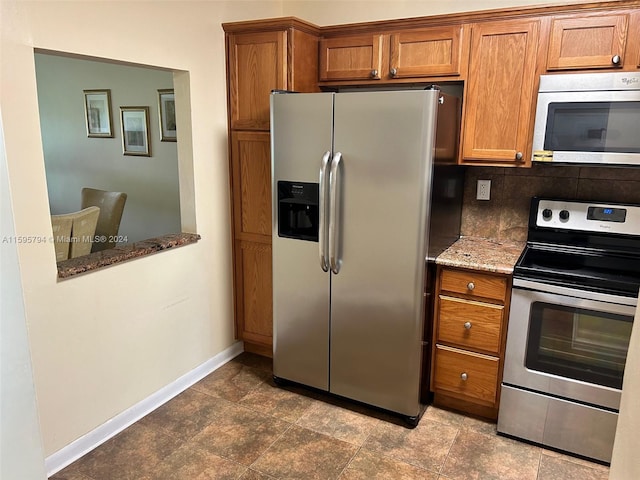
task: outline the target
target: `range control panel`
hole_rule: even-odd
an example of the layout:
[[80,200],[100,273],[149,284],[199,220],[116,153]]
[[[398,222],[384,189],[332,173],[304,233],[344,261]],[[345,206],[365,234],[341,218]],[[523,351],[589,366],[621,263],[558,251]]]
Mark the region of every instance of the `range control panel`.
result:
[[640,205],[609,204],[597,202],[556,200],[548,199],[538,199],[537,209],[535,222],[537,227],[617,234],[634,235],[640,235]]

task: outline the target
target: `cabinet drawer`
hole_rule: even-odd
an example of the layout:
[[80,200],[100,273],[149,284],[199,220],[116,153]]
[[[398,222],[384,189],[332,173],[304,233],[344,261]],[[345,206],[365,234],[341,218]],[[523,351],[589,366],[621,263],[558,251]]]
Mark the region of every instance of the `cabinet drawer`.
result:
[[441,275],[441,283],[440,290],[487,298],[504,301],[506,297],[507,283],[507,277],[483,274],[475,271],[443,269]]
[[499,360],[497,358],[456,349],[440,345],[436,345],[434,385],[434,391],[438,390],[459,396],[464,396],[489,405],[495,404],[496,400]]
[[484,303],[441,295],[439,307],[438,342],[454,343],[464,348],[478,349],[492,353],[498,354],[500,349],[501,331],[504,307],[500,305]]

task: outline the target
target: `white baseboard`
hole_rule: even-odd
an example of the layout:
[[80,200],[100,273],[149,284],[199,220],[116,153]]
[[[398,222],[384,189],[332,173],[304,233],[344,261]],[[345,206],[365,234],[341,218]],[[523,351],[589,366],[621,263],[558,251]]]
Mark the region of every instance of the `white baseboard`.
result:
[[69,444],[45,459],[46,475],[51,476],[122,431],[146,415],[182,392],[244,351],[243,342],[236,342],[231,346],[166,386]]

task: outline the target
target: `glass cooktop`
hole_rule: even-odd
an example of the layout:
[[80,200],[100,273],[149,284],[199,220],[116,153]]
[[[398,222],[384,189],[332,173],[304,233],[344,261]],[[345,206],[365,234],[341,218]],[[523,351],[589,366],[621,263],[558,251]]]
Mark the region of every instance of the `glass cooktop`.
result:
[[514,270],[514,275],[525,278],[546,281],[551,283],[611,293],[622,294],[626,296],[637,296],[640,286],[640,252],[635,256],[623,255],[589,249],[571,250],[551,246],[527,245]]

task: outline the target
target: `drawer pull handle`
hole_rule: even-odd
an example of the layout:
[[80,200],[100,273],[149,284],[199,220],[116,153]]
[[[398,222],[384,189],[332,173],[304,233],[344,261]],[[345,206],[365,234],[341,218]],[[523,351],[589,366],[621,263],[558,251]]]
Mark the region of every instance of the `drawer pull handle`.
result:
[[475,288],[475,284],[473,282],[469,282],[467,285],[468,290],[473,291]]
[[472,323],[468,321],[464,323],[464,327],[466,330],[470,330],[472,326]]
[[464,373],[461,373],[460,378],[464,381],[466,381],[468,378],[468,376],[466,372],[462,372]]

